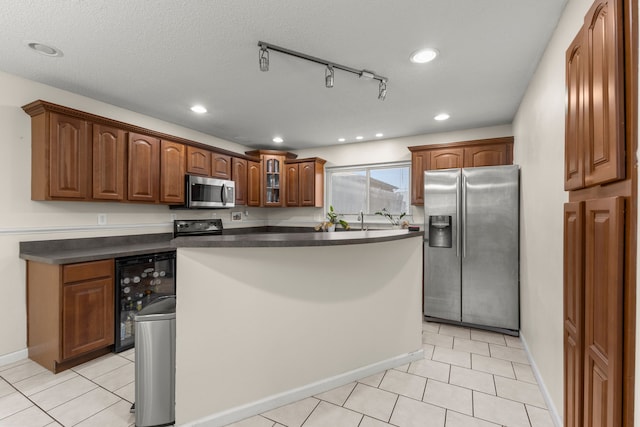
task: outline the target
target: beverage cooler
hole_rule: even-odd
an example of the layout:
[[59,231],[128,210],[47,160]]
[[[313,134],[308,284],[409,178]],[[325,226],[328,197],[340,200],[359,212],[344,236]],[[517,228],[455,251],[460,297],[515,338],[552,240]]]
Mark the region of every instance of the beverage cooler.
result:
[[176,291],[176,279],[175,275],[176,255],[174,251],[154,254],[128,257],[116,259],[115,322],[115,352],[120,352],[132,348],[134,344],[135,327],[134,322],[135,315],[141,310],[152,302],[161,297],[175,295]]

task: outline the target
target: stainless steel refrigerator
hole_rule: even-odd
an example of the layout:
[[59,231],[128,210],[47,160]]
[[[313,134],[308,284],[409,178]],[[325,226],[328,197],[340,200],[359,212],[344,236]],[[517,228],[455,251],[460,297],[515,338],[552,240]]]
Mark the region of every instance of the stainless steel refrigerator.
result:
[[426,318],[457,322],[517,334],[519,327],[519,167],[515,165],[503,166],[424,171],[424,201],[425,223],[424,262],[424,314]]

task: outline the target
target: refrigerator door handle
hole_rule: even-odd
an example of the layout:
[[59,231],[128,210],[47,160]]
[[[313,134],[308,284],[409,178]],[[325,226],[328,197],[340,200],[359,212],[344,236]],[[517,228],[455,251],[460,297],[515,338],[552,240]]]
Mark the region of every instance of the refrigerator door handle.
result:
[[465,258],[466,256],[466,233],[467,211],[467,199],[466,182],[466,178],[463,174],[462,179],[462,233],[461,231],[462,237],[461,236],[462,244],[462,257]]
[[460,191],[460,178],[459,174],[456,178],[456,209],[457,233],[456,256],[460,258],[461,234],[460,229],[461,225]]

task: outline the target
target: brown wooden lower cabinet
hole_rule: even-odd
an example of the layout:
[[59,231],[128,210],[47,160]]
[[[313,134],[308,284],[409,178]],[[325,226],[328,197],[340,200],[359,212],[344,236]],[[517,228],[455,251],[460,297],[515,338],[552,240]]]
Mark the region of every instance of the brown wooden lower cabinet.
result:
[[68,369],[100,354],[107,353],[114,341],[114,260],[109,260],[63,265],[54,265],[31,261],[27,261],[27,300],[28,346],[29,358],[55,373]]
[[564,323],[565,427],[617,427],[622,425],[623,319],[623,292],[624,288],[623,271],[624,249],[624,197],[608,197],[564,204]]

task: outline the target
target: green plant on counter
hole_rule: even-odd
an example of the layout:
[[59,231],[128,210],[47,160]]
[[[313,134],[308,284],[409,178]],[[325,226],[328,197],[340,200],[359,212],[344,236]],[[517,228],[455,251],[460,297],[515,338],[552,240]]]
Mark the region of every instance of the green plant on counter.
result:
[[383,216],[388,219],[391,224],[391,225],[398,226],[400,225],[400,220],[404,217],[406,216],[406,212],[402,212],[399,216],[395,216],[390,213],[390,212],[385,209],[387,208],[384,208],[380,211],[375,212],[375,215],[378,215]]
[[346,230],[350,230],[350,226],[347,221],[337,218],[343,214],[338,214],[334,209],[332,205],[331,204],[327,213],[327,218],[329,223],[334,225],[339,224]]

